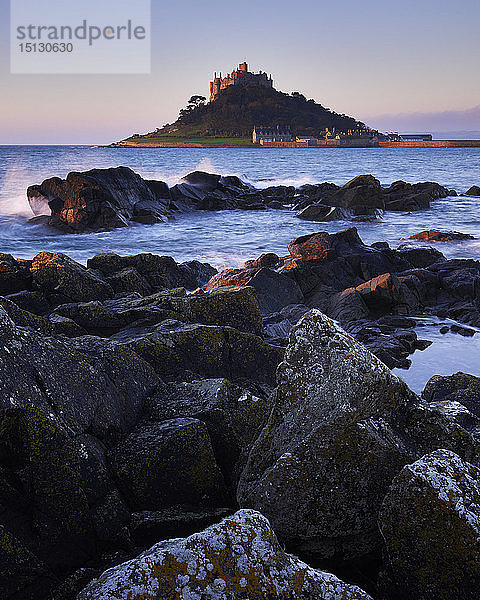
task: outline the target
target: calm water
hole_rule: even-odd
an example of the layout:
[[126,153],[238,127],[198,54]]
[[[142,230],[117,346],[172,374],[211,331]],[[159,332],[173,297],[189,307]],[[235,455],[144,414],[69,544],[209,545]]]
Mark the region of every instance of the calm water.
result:
[[[27,222],[32,215],[26,200],[26,188],[52,176],[65,177],[69,171],[126,165],[148,179],[159,179],[173,185],[184,175],[196,169],[225,174],[235,174],[259,187],[278,184],[295,185],[327,181],[342,184],[358,174],[372,173],[385,185],[399,179],[411,182],[435,181],[462,194],[473,184],[480,185],[480,148],[434,149],[122,149],[64,146],[0,146],[0,251],[29,259],[41,250],[62,251],[82,262],[98,252],[111,251],[122,254],[145,252],[170,255],[179,261],[194,259],[205,260],[218,267],[235,266],[268,250],[285,254],[288,242],[299,235],[320,230],[335,232],[352,224],[347,222],[313,223],[301,221],[290,211],[228,211],[182,215],[168,223],[145,226],[139,225],[111,232],[79,235],[58,234],[41,225],[32,225]],[[425,229],[452,229],[480,236],[480,198],[453,197],[434,202],[431,209],[410,214],[387,214],[378,222],[356,224],[365,243],[384,240],[395,247],[411,235]],[[452,334],[440,337],[435,326],[418,331],[419,335],[435,341],[424,353],[415,353],[413,367],[403,376],[418,391],[429,376],[437,372],[454,372],[461,369],[480,375],[480,334],[468,339]],[[480,257],[480,240],[438,246],[449,257]]]

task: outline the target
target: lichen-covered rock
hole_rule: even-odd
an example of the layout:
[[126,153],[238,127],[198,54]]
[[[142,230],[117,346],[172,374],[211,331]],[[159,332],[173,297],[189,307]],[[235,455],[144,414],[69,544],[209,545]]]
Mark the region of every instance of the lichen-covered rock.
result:
[[267,520],[258,512],[242,510],[218,524],[187,538],[171,540],[158,543],[135,559],[108,570],[90,584],[78,595],[77,600],[154,600],[164,599],[179,600],[185,599],[238,600],[245,598],[256,600],[270,598],[278,600],[369,600],[370,596],[356,586],[345,584],[333,575],[314,569],[282,550]]
[[150,363],[159,375],[168,379],[177,379],[189,372],[211,378],[222,377],[229,379],[245,378],[260,383],[274,384],[276,368],[283,355],[283,350],[265,343],[260,337],[239,331],[233,328],[209,325],[189,324],[171,320],[146,330],[121,332],[112,337],[116,343],[134,352]]
[[480,378],[460,372],[448,376],[443,376],[435,375],[428,381],[422,393],[422,397],[428,402],[437,404],[456,403],[463,406],[476,416],[480,418]]
[[480,583],[480,470],[452,452],[445,450],[437,450],[406,466],[394,480],[383,504],[379,520],[379,524],[387,552],[389,573],[397,589],[393,590],[402,598],[421,598],[427,600],[477,600]]
[[228,496],[223,477],[216,463],[206,426],[200,420],[189,418],[177,418],[158,423],[147,423],[140,425],[110,453],[110,462],[121,487],[135,510],[156,510],[176,504],[189,504],[208,507],[216,506],[221,507],[226,505]]
[[317,311],[312,311],[304,316],[292,330],[285,357],[278,370],[278,387],[273,398],[273,409],[268,422],[253,447],[238,486],[239,505],[252,507],[267,515],[280,538],[302,549],[325,556],[336,555],[353,556],[364,553],[377,544],[376,517],[389,482],[407,460],[408,453],[388,422],[389,417],[409,404],[415,397],[403,382],[394,376],[388,368],[332,321]]
[[32,262],[31,269],[34,286],[39,289],[48,297],[52,304],[60,304],[68,302],[87,302],[93,300],[104,300],[113,296],[113,289],[97,275],[65,255],[60,253],[41,252],[35,256]]
[[29,264],[28,261],[17,260],[9,254],[4,253],[0,253],[0,295],[4,295],[11,294],[30,289],[31,285],[31,276],[28,269]]

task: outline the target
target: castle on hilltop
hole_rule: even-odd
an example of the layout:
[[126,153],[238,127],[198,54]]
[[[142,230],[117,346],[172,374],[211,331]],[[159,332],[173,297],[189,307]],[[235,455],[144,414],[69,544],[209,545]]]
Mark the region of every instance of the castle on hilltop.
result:
[[249,72],[247,63],[243,62],[230,74],[222,78],[222,73],[218,77],[216,72],[213,81],[210,82],[210,102],[214,101],[217,97],[221,90],[233,85],[254,86],[273,88],[273,81],[272,77],[261,71],[258,73]]

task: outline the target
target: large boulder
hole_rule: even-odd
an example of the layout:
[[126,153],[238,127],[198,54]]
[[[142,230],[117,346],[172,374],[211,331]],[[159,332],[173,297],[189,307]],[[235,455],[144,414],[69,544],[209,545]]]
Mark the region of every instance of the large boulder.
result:
[[69,232],[80,232],[101,230],[127,226],[131,220],[143,223],[163,222],[170,213],[169,207],[171,201],[170,192],[167,185],[161,182],[145,180],[126,166],[107,169],[94,169],[83,173],[73,172],[69,173],[65,180],[55,177],[44,181],[39,185],[30,186],[27,190],[27,198],[35,215],[49,215],[48,224]]
[[253,447],[238,486],[239,505],[252,507],[266,515],[282,540],[302,549],[324,556],[363,554],[378,542],[376,516],[389,482],[407,460],[405,450],[386,420],[395,411],[413,402],[414,394],[377,359],[332,321],[317,311],[310,311],[292,330],[284,360],[278,370],[278,387],[273,398],[273,409],[267,424]]
[[393,583],[393,593],[399,598],[421,598],[427,600],[475,600],[478,596],[480,581],[480,470],[462,459],[451,451],[440,449],[405,467],[395,478],[385,498],[380,514],[379,523],[388,559],[388,571]]
[[345,219],[350,219],[352,216],[352,212],[340,207],[333,207],[323,204],[310,204],[296,214],[297,217],[303,220],[323,222]]
[[218,524],[187,538],[170,540],[158,543],[135,559],[108,570],[90,584],[77,596],[77,600],[116,600],[123,597],[132,600],[147,600],[193,598],[236,600],[242,598],[257,600],[268,598],[283,600],[369,600],[370,596],[357,587],[344,583],[334,576],[310,567],[298,559],[284,552],[267,520],[260,514],[254,511],[242,510]]

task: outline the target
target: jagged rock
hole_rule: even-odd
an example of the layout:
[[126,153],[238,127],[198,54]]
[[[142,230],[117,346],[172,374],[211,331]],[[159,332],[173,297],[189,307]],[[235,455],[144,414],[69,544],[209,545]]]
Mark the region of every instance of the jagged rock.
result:
[[432,242],[439,242],[456,241],[476,239],[472,235],[453,231],[446,232],[442,232],[434,230],[429,230],[427,231],[423,231],[417,234],[410,236],[409,239],[418,240],[422,240]]
[[134,510],[157,510],[176,504],[192,504],[202,507],[224,507],[228,502],[228,494],[222,474],[216,463],[206,425],[199,420],[190,418],[177,418],[157,423],[146,423],[140,425],[110,453],[109,460],[120,486]]
[[265,253],[261,255],[261,256],[254,260],[250,260],[245,262],[244,267],[247,268],[275,267],[281,261],[277,254],[273,253]]
[[203,598],[234,600],[243,597],[255,600],[273,597],[283,600],[300,600],[308,598],[312,600],[369,600],[370,596],[355,586],[346,584],[330,574],[314,569],[283,551],[266,519],[257,512],[242,510],[218,524],[187,538],[160,542],[135,559],[107,571],[91,583],[78,595],[77,600],[113,600],[121,596],[129,597],[133,600],[155,600],[159,598]]
[[36,288],[41,290],[44,295],[48,297],[49,301],[54,304],[62,304],[68,302],[87,302],[93,300],[104,300],[113,296],[113,289],[98,276],[62,253],[53,254],[48,252],[41,252],[34,257],[31,268],[33,284]]
[[379,518],[379,524],[385,544],[390,574],[399,597],[423,598],[427,600],[473,600],[477,598],[480,581],[480,470],[448,450],[440,449],[405,467],[395,478],[385,498]]
[[451,195],[451,191],[437,183],[431,182],[424,182],[413,184],[407,183],[403,181],[397,181],[384,191],[385,197],[385,209],[395,211],[408,211],[426,209],[430,207],[430,202],[436,199],[447,197]]
[[467,196],[480,196],[480,186],[474,185],[470,187],[465,194]]
[[329,203],[335,206],[340,206],[346,209],[356,208],[357,214],[374,209],[385,209],[384,195],[379,181],[371,175],[359,175],[347,183],[329,198]]
[[127,226],[130,221],[134,220],[145,223],[162,222],[170,213],[169,207],[171,202],[170,191],[166,185],[157,181],[151,182],[143,179],[126,166],[107,169],[95,169],[82,173],[70,172],[65,180],[56,177],[43,181],[41,185],[30,186],[27,190],[27,198],[35,215],[51,215],[48,224],[69,232],[80,232],[101,230]]
[[284,359],[278,370],[278,386],[271,399],[273,408],[268,421],[251,450],[237,489],[239,505],[253,507],[269,518],[281,540],[300,551],[324,558],[349,559],[367,554],[379,546],[380,541],[376,523],[380,506],[391,481],[405,464],[438,447],[447,447],[478,463],[480,450],[474,422],[467,426],[458,422],[453,415],[425,404],[380,361],[330,319],[315,310],[306,314],[292,330]]

